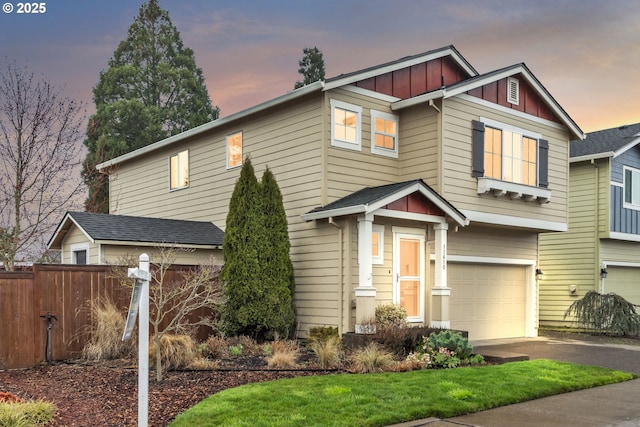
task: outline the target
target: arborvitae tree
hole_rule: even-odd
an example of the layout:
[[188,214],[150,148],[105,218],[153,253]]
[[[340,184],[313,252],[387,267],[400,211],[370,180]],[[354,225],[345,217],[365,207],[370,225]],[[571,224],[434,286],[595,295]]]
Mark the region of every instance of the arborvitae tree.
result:
[[184,46],[179,33],[170,20],[168,12],[160,8],[157,0],[150,0],[140,7],[138,15],[129,28],[127,38],[121,42],[110,60],[108,69],[100,73],[99,80],[93,90],[96,112],[89,121],[85,143],[88,150],[82,173],[83,178],[90,192],[85,203],[86,211],[108,213],[108,200],[107,177],[97,172],[95,166],[102,162],[218,118],[219,111],[217,107],[213,107],[208,95],[201,69],[197,67],[193,51]]
[[295,331],[295,305],[294,301],[295,283],[293,266],[290,256],[290,244],[288,232],[288,223],[284,207],[282,195],[273,173],[267,168],[264,173],[260,185],[261,191],[264,226],[268,235],[266,248],[261,254],[262,276],[272,301],[270,301],[273,324],[277,332],[282,336],[292,337]]
[[259,184],[256,178],[251,162],[248,157],[244,163],[230,201],[223,244],[224,264],[220,276],[224,287],[225,303],[222,314],[225,332],[231,335],[256,335],[266,328],[263,309],[267,305],[264,296],[264,283],[261,270],[261,254],[265,243],[262,215],[262,207]]
[[316,47],[311,48],[304,48],[303,51],[304,56],[299,62],[299,68],[298,73],[303,76],[303,81],[296,81],[294,88],[295,89],[299,88],[317,81],[325,79],[325,66],[322,52]]

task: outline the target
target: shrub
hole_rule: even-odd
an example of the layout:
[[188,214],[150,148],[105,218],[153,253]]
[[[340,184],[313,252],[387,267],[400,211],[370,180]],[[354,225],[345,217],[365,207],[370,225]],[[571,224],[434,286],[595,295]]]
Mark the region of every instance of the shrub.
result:
[[378,327],[384,328],[392,326],[397,327],[401,327],[406,325],[407,317],[407,311],[401,304],[384,304],[382,305],[378,305],[375,310],[375,321]]
[[423,339],[424,328],[420,328],[392,326],[387,326],[376,331],[375,340],[391,351],[399,357],[404,357],[415,350],[419,343]]
[[247,336],[242,335],[242,336],[233,337],[229,339],[229,343],[230,347],[241,347],[241,354],[256,356],[262,356],[264,353],[264,349],[262,345],[252,338]]
[[213,335],[214,336],[209,336],[207,340],[198,347],[202,356],[205,357],[218,358],[216,359],[227,357],[229,354],[229,341],[226,337]]
[[90,329],[91,336],[87,343],[82,350],[82,357],[87,360],[102,360],[124,358],[131,357],[137,346],[137,339],[132,338],[127,341],[122,341],[122,336],[126,321],[124,315],[116,306],[112,301],[107,298],[102,298],[91,305],[91,315],[93,319],[91,330]]
[[315,354],[321,367],[324,369],[332,369],[337,367],[340,365],[342,352],[341,347],[341,339],[337,336],[330,336],[322,340],[314,340],[309,342],[308,346]]
[[465,359],[470,357],[473,351],[473,347],[469,342],[467,338],[463,337],[461,333],[447,330],[436,333],[431,333],[427,339],[423,343],[422,350],[426,351],[425,345],[430,349],[436,351],[442,348],[446,349],[450,352],[452,352],[460,359]]
[[[195,344],[192,338],[187,335],[181,335],[163,334],[160,339],[160,353],[161,363],[163,370],[184,368],[188,366],[196,360],[197,352]],[[150,357],[154,357],[156,346],[156,342],[155,337],[150,341],[149,352]]]
[[310,328],[309,332],[308,341],[310,343],[316,341],[325,341],[331,338],[335,337],[339,337],[339,332],[337,327],[324,326],[326,327],[314,327]]
[[297,365],[297,359],[299,352],[299,347],[297,341],[283,340],[275,340],[271,345],[272,355],[267,358],[268,366],[270,368],[283,369],[292,368]]
[[590,291],[581,299],[573,302],[564,315],[565,318],[571,315],[575,316],[576,322],[584,328],[616,335],[629,335],[636,336],[640,334],[640,316],[636,312],[636,306],[622,297],[614,293],[602,294],[595,291]]
[[390,369],[394,363],[392,354],[386,350],[379,344],[375,342],[371,342],[367,346],[354,350],[349,359],[352,371],[359,373],[382,372]]
[[57,414],[57,407],[52,403],[39,400],[38,401],[16,402],[0,402],[0,426],[13,427],[22,427],[43,426],[51,422]]

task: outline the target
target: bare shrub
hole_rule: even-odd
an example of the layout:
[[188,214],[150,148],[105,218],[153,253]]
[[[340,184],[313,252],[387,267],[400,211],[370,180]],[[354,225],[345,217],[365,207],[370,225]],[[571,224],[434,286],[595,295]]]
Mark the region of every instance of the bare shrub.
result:
[[[183,368],[188,366],[196,360],[197,356],[197,351],[193,338],[187,335],[182,335],[164,334],[160,339],[160,355],[163,369],[167,370]],[[150,356],[156,354],[156,339],[151,339],[149,346],[149,352]]]
[[254,339],[250,337],[242,335],[242,336],[233,337],[229,338],[229,346],[238,347],[242,348],[242,354],[250,356],[262,356],[264,353],[264,347],[261,345]]
[[330,336],[320,340],[311,340],[308,344],[309,349],[313,351],[318,359],[318,361],[323,369],[332,369],[341,365],[342,354],[341,341],[340,337],[336,336]]
[[90,338],[82,351],[82,357],[87,360],[105,360],[131,357],[135,350],[135,346],[136,340],[122,341],[122,336],[124,329],[126,320],[124,315],[110,299],[106,298],[102,298],[90,306],[90,310],[93,321],[90,330]]
[[201,346],[202,350],[201,354],[205,357],[210,357],[216,359],[224,358],[229,356],[229,339],[223,336],[213,335],[208,338]]
[[392,369],[394,364],[393,355],[379,344],[375,342],[371,342],[367,346],[356,349],[353,351],[349,358],[351,370],[357,373],[383,372]]
[[220,365],[220,360],[210,360],[202,357],[198,357],[186,367],[189,369],[196,370],[210,370],[217,369]]
[[298,341],[276,339],[271,345],[272,356],[267,357],[268,366],[269,368],[284,369],[292,368],[297,366],[297,358],[300,351]]

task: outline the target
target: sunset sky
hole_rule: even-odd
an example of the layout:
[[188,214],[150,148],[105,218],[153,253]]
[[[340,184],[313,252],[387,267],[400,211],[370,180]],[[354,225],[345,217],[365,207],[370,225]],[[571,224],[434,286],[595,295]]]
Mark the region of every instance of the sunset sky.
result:
[[[452,44],[481,74],[523,61],[585,132],[640,122],[640,2],[633,0],[585,0],[487,1],[373,0],[343,1],[271,0],[159,0],[161,7],[168,11],[186,46],[194,50],[198,66],[202,68],[213,104],[219,106],[223,117],[285,93],[293,88],[303,48],[317,46],[324,54],[327,78]],[[124,39],[142,1],[122,0],[53,0],[46,2],[45,14],[17,14],[18,2],[10,0],[13,13],[0,13],[0,64],[8,61],[27,66],[39,76],[46,76],[68,96],[86,101],[89,114],[94,111],[91,91],[120,41]],[[1,0],[5,12],[7,1]]]

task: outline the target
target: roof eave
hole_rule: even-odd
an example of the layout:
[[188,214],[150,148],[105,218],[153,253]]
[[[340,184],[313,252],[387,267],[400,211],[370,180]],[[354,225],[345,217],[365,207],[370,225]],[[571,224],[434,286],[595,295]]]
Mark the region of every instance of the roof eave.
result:
[[244,110],[230,115],[224,118],[214,120],[194,128],[123,155],[99,164],[96,167],[97,170],[102,171],[118,164],[135,158],[162,148],[177,142],[206,132],[249,116],[269,109],[315,92],[320,92],[324,87],[324,81],[318,81],[308,85]]
[[66,226],[69,222],[76,226],[87,238],[92,244],[96,242],[77,221],[73,218],[69,212],[67,212],[56,229],[52,236],[47,244],[47,249],[54,249],[53,246],[60,247],[60,249],[62,245],[62,241],[64,238],[66,233],[61,232],[66,229]]
[[615,153],[611,151],[607,152],[595,153],[591,154],[573,157],[570,158],[570,163],[576,163],[584,161],[588,161],[601,159],[614,157]]

